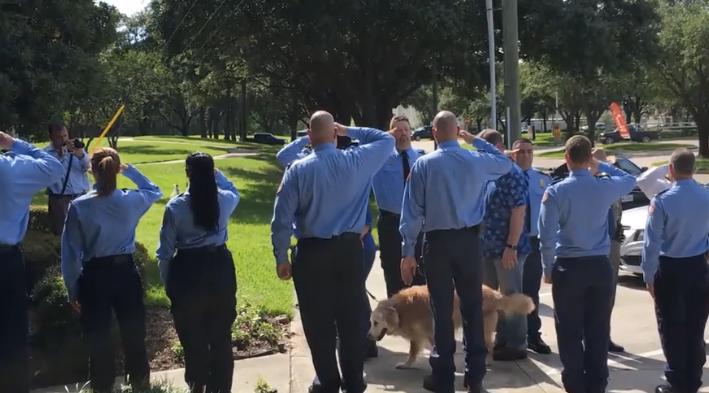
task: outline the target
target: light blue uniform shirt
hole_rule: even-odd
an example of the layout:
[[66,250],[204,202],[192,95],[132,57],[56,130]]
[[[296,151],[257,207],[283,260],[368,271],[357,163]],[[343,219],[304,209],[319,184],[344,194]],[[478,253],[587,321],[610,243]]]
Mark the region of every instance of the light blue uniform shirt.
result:
[[540,248],[545,275],[550,276],[556,257],[569,258],[610,255],[610,242],[608,232],[608,210],[614,202],[632,191],[636,183],[636,178],[610,164],[600,162],[599,171],[607,173],[611,177],[601,178],[592,176],[587,169],[570,171],[569,177],[548,187],[542,201],[538,225],[539,231]]
[[23,240],[27,230],[29,218],[29,207],[35,194],[56,182],[63,175],[63,168],[60,162],[44,151],[33,146],[27,142],[15,139],[10,153],[0,154],[0,245],[15,246]]
[[84,157],[80,159],[67,152],[60,159],[56,149],[51,144],[44,150],[62,163],[64,170],[61,178],[55,183],[49,187],[49,191],[53,194],[61,194],[70,161],[71,161],[71,168],[69,171],[69,179],[63,195],[76,195],[83,194],[88,191],[91,187],[87,172],[90,168],[90,158],[86,151],[82,149]]
[[239,203],[240,195],[235,185],[223,175],[221,171],[217,171],[215,176],[218,188],[218,195],[219,213],[218,228],[209,232],[195,224],[193,215],[190,205],[190,197],[189,188],[182,194],[171,200],[166,206],[160,233],[160,237],[156,255],[162,281],[166,282],[170,262],[175,254],[175,250],[195,248],[209,246],[219,246],[226,243],[228,239],[227,227],[231,216]]
[[644,240],[641,266],[644,274],[644,279],[647,284],[653,284],[655,274],[659,265],[659,256],[665,256],[671,258],[686,258],[704,254],[709,248],[709,191],[693,179],[677,180],[670,189],[660,192],[652,199],[648,212],[648,217],[644,234]]
[[61,267],[70,302],[76,300],[76,284],[85,262],[97,257],[130,254],[135,251],[135,230],[141,218],[157,200],[163,196],[161,190],[130,164],[122,174],[136,184],[138,190],[115,190],[113,194],[105,197],[97,197],[95,189],[76,199],[70,204],[61,240]]
[[528,176],[529,192],[529,202],[527,212],[526,214],[529,214],[529,220],[531,228],[529,230],[529,235],[536,238],[539,234],[538,222],[542,198],[544,193],[551,183],[552,181],[551,177],[533,168],[530,168],[523,172]]
[[413,167],[405,188],[401,215],[400,230],[403,239],[402,256],[414,256],[414,249],[419,233],[437,230],[459,229],[476,226],[484,219],[485,195],[489,181],[495,180],[512,170],[513,161],[502,153],[494,146],[479,138],[475,138],[472,145],[479,151],[473,151],[462,148],[457,140],[439,143],[437,150],[418,159]]
[[285,173],[276,196],[273,219],[271,225],[271,235],[276,263],[287,263],[293,224],[295,222],[301,238],[329,238],[348,232],[360,234],[364,228],[372,177],[382,166],[395,144],[394,137],[377,129],[349,127],[348,136],[359,140],[361,145],[343,150],[338,150],[333,142],[316,147],[311,154],[293,163]]
[[384,166],[373,176],[372,183],[374,192],[375,200],[380,210],[388,211],[389,213],[401,214],[403,197],[405,186],[403,159],[402,155],[404,152],[407,154],[410,170],[421,155],[414,148],[410,148],[401,153],[395,149],[390,153]]
[[287,166],[298,159],[305,157],[311,153],[311,149],[304,149],[310,142],[309,136],[306,135],[295,140],[282,148],[276,155],[276,159],[283,167]]

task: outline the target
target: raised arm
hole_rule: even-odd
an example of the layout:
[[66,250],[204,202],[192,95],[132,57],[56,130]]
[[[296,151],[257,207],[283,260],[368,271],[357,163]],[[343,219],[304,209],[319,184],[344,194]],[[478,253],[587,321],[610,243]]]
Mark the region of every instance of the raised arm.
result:
[[645,283],[651,286],[654,282],[654,277],[659,265],[660,248],[662,243],[662,236],[664,232],[665,220],[665,215],[664,208],[660,200],[653,198],[648,209],[648,216],[645,227],[641,266],[643,273]]
[[159,242],[156,254],[160,276],[164,286],[166,284],[169,265],[174,255],[176,246],[177,236],[177,231],[172,210],[170,205],[168,205],[165,210],[162,223],[160,230]]
[[222,172],[216,169],[215,175],[217,186],[225,193],[223,193],[228,199],[229,205],[224,207],[229,209],[231,213],[235,210],[240,200],[240,196],[239,192],[234,183],[224,176]]
[[408,180],[405,185],[400,223],[400,232],[402,236],[402,257],[413,257],[415,253],[415,247],[418,236],[421,231],[423,225],[425,214],[425,180],[423,173],[421,161],[416,161],[413,166]]
[[608,182],[607,191],[606,195],[613,201],[617,200],[631,192],[637,183],[637,179],[633,176],[609,163],[601,162],[599,165],[599,172],[604,172],[610,175],[610,178],[603,180]]
[[354,160],[353,164],[361,168],[372,176],[380,170],[393,150],[395,145],[395,140],[393,136],[386,132],[380,130],[369,128],[347,127],[348,136],[354,139],[358,139],[360,143],[358,147],[347,149],[344,153],[349,155]]
[[285,146],[277,153],[276,158],[280,164],[284,167],[298,159],[302,157],[302,151],[304,147],[310,143],[309,136],[306,135],[297,139]]
[[512,169],[513,163],[512,159],[508,157],[500,151],[493,145],[480,138],[474,137],[471,144],[479,151],[475,152],[471,151],[470,153],[476,157],[475,164],[480,173],[484,175],[486,180],[494,180],[508,173]]
[[129,192],[130,193],[126,194],[130,196],[132,205],[140,208],[141,216],[158,200],[163,196],[163,194],[159,187],[153,183],[138,170],[138,169],[131,165],[126,165],[123,171],[123,175],[131,180],[137,186],[137,190]]
[[61,240],[61,269],[69,301],[73,303],[78,299],[77,283],[82,270],[82,255],[84,248],[84,238],[82,233],[81,226],[74,204],[70,204],[65,222]]
[[57,159],[47,152],[19,139],[14,139],[11,150],[18,155],[25,156],[23,164],[17,166],[18,171],[13,173],[14,178],[21,179],[21,183],[27,190],[27,192],[33,194],[59,181],[64,173],[64,167]]
[[672,183],[665,177],[669,175],[669,163],[661,166],[648,169],[637,178],[637,185],[649,199],[651,199],[660,192],[670,188]]
[[87,150],[82,149],[83,154],[82,158],[75,157],[75,159],[79,161],[78,165],[72,166],[72,171],[83,173],[87,172],[90,168],[90,158],[86,151]]
[[539,231],[540,250],[545,278],[546,277],[550,278],[555,259],[556,244],[558,240],[559,221],[560,217],[558,205],[555,196],[554,189],[548,188],[543,197],[538,221]]
[[277,264],[288,263],[288,252],[293,232],[293,224],[296,220],[295,216],[298,205],[298,190],[297,177],[292,168],[285,172],[275,199],[273,218],[271,224],[271,237],[274,255]]

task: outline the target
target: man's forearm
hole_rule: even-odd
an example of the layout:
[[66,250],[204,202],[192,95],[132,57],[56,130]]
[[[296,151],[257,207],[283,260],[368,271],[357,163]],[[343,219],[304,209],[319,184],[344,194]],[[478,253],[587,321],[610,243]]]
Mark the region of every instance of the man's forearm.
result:
[[507,243],[516,245],[518,242],[521,236],[524,224],[525,210],[525,205],[512,209],[510,218],[509,223],[509,230],[508,234]]

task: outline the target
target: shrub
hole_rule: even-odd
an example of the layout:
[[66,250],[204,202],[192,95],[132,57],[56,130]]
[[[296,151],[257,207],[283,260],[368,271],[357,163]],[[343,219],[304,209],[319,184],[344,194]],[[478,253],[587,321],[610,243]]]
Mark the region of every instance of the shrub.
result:
[[[122,386],[113,390],[114,393],[188,393],[188,390],[181,388],[172,387],[168,382],[152,382],[149,388],[145,389],[137,390],[132,389],[130,386]],[[77,384],[73,390],[65,386],[66,392],[69,393],[91,393],[87,382],[86,384]]]
[[34,205],[30,207],[30,213],[29,218],[28,229],[34,231],[51,234],[52,232],[51,225],[51,221],[49,215],[47,206]]
[[261,305],[255,305],[248,302],[242,302],[237,309],[237,317],[232,327],[232,340],[237,349],[243,349],[249,346],[255,341],[266,343],[272,345],[276,345],[281,337],[281,330],[272,322],[266,309]]
[[22,246],[25,262],[28,285],[28,292],[32,294],[35,283],[39,281],[45,274],[48,269],[53,266],[59,266],[60,262],[60,242],[59,238],[51,234],[33,230],[29,230],[23,242]]

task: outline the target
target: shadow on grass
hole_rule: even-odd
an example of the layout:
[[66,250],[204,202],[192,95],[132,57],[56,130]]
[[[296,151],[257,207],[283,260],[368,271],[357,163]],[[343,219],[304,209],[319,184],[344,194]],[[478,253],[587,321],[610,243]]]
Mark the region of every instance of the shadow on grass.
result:
[[[199,150],[175,148],[166,149],[162,149],[151,146],[124,146],[119,148],[119,153],[124,154],[149,155],[153,154],[158,155],[166,155],[175,156],[175,159],[186,158],[190,154]],[[226,148],[212,147],[208,147],[212,150],[219,150],[226,154],[228,150]]]

